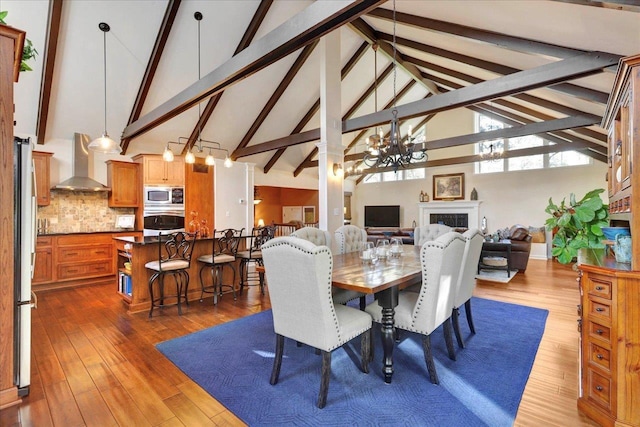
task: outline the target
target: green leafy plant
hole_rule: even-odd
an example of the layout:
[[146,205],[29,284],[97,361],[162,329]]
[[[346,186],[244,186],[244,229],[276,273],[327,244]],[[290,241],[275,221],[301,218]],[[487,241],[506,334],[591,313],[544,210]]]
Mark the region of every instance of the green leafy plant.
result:
[[[26,62],[33,59],[35,59],[38,53],[36,49],[34,48],[32,43],[29,39],[25,39],[25,43],[24,43],[22,59],[20,67],[20,71],[32,71],[32,68]],[[8,25],[5,21],[6,16],[8,15],[8,11],[0,11],[0,24]]]
[[589,192],[581,199],[577,201],[575,195],[571,192],[568,205],[564,198],[558,206],[549,198],[549,204],[545,210],[550,216],[545,223],[547,230],[556,230],[552,243],[552,255],[556,257],[560,263],[568,264],[577,256],[579,249],[585,248],[596,249],[601,249],[605,247],[602,241],[604,236],[601,228],[609,225],[608,205],[604,204],[599,196],[605,189],[597,189]]

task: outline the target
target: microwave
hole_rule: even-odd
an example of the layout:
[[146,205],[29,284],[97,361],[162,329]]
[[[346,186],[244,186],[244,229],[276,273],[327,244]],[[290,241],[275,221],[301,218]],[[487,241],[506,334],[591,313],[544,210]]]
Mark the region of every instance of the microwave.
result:
[[184,187],[166,187],[148,186],[144,188],[144,206],[147,207],[157,206],[173,208],[184,208]]

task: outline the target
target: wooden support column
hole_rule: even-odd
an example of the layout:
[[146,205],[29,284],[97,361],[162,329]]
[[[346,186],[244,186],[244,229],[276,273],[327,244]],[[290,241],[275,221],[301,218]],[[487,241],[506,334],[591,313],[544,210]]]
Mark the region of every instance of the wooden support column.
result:
[[342,225],[344,220],[343,207],[343,175],[334,175],[333,164],[343,164],[343,159],[341,109],[341,81],[340,58],[340,35],[338,30],[330,33],[323,37],[320,44],[322,58],[321,63],[320,87],[321,140],[317,143],[319,164],[319,228],[332,232]]

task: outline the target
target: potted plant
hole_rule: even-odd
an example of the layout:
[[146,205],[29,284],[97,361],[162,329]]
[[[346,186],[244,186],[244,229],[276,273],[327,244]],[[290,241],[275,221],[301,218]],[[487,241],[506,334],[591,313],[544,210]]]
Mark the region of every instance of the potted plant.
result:
[[609,225],[608,205],[604,204],[599,196],[605,189],[597,189],[589,192],[581,199],[577,201],[574,194],[570,193],[569,204],[564,200],[557,206],[550,197],[549,204],[545,210],[550,216],[545,223],[547,230],[555,230],[555,235],[552,241],[552,255],[556,257],[560,263],[567,264],[573,261],[578,255],[580,250],[603,250],[606,246],[601,242],[604,238],[602,228]]
[[[29,39],[25,39],[22,58],[20,66],[20,71],[32,71],[32,69],[27,63],[28,60],[34,59],[38,53],[36,49],[34,48],[32,43]],[[0,11],[0,24],[7,25],[4,19],[5,19],[8,14],[8,11]]]

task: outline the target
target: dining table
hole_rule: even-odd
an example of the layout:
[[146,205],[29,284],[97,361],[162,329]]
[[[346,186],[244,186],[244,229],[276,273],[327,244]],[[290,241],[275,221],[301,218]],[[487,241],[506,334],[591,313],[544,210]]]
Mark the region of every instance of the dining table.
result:
[[399,291],[409,286],[420,283],[422,279],[422,271],[420,257],[420,247],[406,245],[400,257],[387,257],[380,259],[375,263],[361,259],[361,252],[355,252],[333,255],[332,286],[339,288],[375,295],[377,303],[382,307],[381,333],[383,352],[383,360],[382,369],[385,383],[391,383],[393,372],[393,353],[395,340],[394,325],[395,308],[398,304]]

